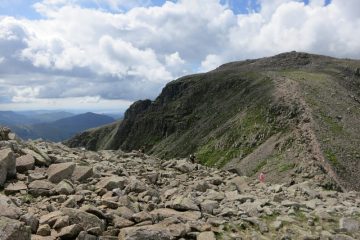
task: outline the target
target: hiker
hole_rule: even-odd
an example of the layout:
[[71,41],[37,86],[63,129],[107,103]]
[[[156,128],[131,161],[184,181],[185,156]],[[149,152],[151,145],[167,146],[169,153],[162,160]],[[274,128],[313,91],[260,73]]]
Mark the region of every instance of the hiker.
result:
[[265,176],[264,172],[261,172],[259,176],[259,181],[262,183],[266,182],[265,181]]
[[196,158],[194,154],[190,154],[189,158],[192,164],[193,162],[193,165],[196,161]]

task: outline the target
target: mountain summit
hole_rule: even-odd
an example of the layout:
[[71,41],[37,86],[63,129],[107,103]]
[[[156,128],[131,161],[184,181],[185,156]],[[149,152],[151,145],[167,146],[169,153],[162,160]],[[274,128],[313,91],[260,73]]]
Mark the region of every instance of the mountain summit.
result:
[[298,52],[289,52],[265,58],[227,63],[210,72],[182,77],[167,84],[161,93],[154,101],[148,100],[137,101],[126,111],[123,121],[106,127],[88,131],[78,135],[66,142],[71,147],[85,147],[92,150],[107,149],[133,150],[145,147],[145,152],[166,158],[183,157],[193,154],[205,165],[216,166],[236,172],[241,175],[254,176],[261,171],[265,172],[269,180],[275,182],[283,182],[285,178],[290,181],[317,177],[325,187],[360,190],[358,182],[360,169],[360,92],[360,60],[340,59]]

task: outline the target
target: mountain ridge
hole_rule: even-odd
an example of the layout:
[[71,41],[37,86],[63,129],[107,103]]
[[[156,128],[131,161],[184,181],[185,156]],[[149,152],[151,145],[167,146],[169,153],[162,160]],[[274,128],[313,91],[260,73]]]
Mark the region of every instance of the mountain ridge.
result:
[[[126,111],[123,121],[107,132],[111,132],[111,139],[101,134],[101,128],[94,132],[90,131],[81,134],[66,142],[71,147],[83,146],[97,149],[120,149],[128,151],[144,147],[148,153],[167,158],[187,156],[194,153],[203,164],[221,167],[249,176],[255,176],[260,171],[267,171],[270,180],[280,182],[284,179],[293,179],[305,178],[311,175],[322,176],[324,185],[330,187],[336,186],[345,189],[360,189],[356,181],[360,167],[357,147],[360,143],[358,126],[360,115],[358,103],[360,88],[360,60],[339,59],[306,53],[290,52],[265,58],[227,63],[207,73],[185,76],[167,84],[161,93],[154,101],[148,100],[137,101]],[[261,148],[268,149],[267,154],[256,156]],[[87,141],[92,141],[92,146],[87,145]]]

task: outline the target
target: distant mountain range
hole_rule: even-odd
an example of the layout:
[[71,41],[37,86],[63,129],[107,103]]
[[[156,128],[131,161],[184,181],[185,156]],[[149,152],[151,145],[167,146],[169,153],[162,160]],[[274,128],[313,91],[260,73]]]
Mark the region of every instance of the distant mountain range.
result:
[[0,125],[4,125],[9,127],[19,136],[24,139],[34,139],[41,138],[45,140],[56,141],[54,142],[66,140],[74,135],[87,129],[97,127],[114,122],[116,120],[110,116],[88,112],[86,113],[76,115],[68,112],[34,111],[24,112],[0,111]]

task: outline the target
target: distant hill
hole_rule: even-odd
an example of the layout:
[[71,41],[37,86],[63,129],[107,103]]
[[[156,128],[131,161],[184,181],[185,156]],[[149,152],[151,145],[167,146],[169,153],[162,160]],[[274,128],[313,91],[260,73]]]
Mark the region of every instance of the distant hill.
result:
[[0,124],[3,125],[7,126],[24,125],[37,123],[40,121],[36,119],[30,117],[16,112],[10,111],[0,111]]
[[63,111],[23,111],[25,112],[20,112],[18,113],[24,115],[27,117],[37,121],[40,123],[47,122],[52,122],[61,119],[69,117],[76,115],[74,114],[69,112]]
[[[340,59],[306,53],[290,52],[271,57],[227,63],[208,73],[186,76],[167,84],[160,95],[153,101],[149,100],[137,101],[127,110],[121,123],[80,134],[66,142],[70,147],[84,146],[90,149],[120,149],[129,151],[144,146],[147,153],[167,158],[178,157],[186,157],[193,152],[203,164],[220,167],[249,176],[257,176],[260,171],[265,172],[269,181],[282,182],[286,179],[298,178],[303,180],[326,173],[339,188],[360,190],[360,60]],[[331,181],[323,180],[323,187],[335,186]]]
[[39,123],[31,125],[23,125],[11,126],[14,132],[18,134],[21,138],[26,139],[34,139],[41,138],[45,140],[56,141],[62,141],[71,137],[78,133],[90,128],[92,128],[111,123],[115,121],[115,119],[104,115],[89,112],[82,114],[76,115],[51,122]]

